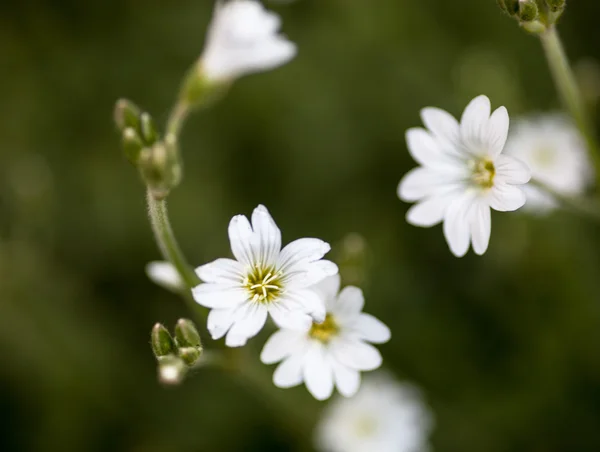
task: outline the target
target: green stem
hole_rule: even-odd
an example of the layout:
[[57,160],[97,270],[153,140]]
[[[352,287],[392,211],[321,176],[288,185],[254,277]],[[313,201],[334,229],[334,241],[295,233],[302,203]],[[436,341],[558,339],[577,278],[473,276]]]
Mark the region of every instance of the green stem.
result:
[[190,107],[188,103],[180,100],[175,106],[172,111],[168,120],[166,129],[167,135],[172,135],[176,140],[179,136],[180,132],[187,117],[190,111]]
[[589,219],[600,222],[600,205],[597,201],[584,198],[576,198],[562,194],[542,182],[533,179],[530,183],[534,186],[548,194],[561,205],[564,209],[571,211]]
[[570,65],[559,35],[555,25],[549,25],[547,30],[539,35],[556,86],[562,101],[571,114],[587,145],[588,150],[593,160],[596,171],[597,184],[600,189],[600,149],[595,135],[594,128],[581,93]]

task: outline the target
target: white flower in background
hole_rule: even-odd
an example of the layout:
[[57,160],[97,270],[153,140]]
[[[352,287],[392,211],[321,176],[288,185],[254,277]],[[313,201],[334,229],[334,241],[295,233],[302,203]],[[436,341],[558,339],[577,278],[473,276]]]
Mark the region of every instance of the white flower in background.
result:
[[335,399],[327,406],[315,431],[315,440],[317,449],[324,452],[423,452],[428,450],[428,437],[433,426],[433,417],[422,400],[421,392],[411,385],[399,383],[390,376],[379,373],[366,378],[358,394],[351,399],[339,398]]
[[453,116],[443,110],[435,108],[426,108],[421,111],[421,117],[427,129],[419,128],[408,129],[406,136],[408,148],[413,158],[421,165],[405,175],[398,188],[398,195],[402,200],[419,202],[407,211],[407,221],[415,226],[428,227],[444,222],[444,234],[453,254],[459,257],[465,256],[471,242],[475,252],[480,255],[487,250],[491,232],[491,208],[498,211],[514,211],[525,204],[525,194],[519,186],[528,182],[530,178],[530,172],[526,165],[513,157],[502,155],[509,128],[509,115],[503,106],[491,113],[490,100],[485,96],[478,96],[466,108],[459,124]]
[[[506,153],[519,158],[529,165],[532,173],[532,177],[565,196],[577,196],[582,194],[591,183],[593,178],[593,168],[588,155],[584,141],[576,127],[568,118],[561,114],[546,114],[517,121],[510,134],[506,147]],[[537,187],[529,185],[525,187],[527,198],[526,208],[543,213],[547,212],[556,207],[556,202],[551,196]]]
[[200,59],[200,64],[203,76],[210,82],[226,82],[247,74],[269,70],[285,64],[295,56],[297,52],[296,45],[277,33],[281,23],[279,16],[266,10],[260,2],[252,0],[217,1],[211,24],[210,24],[204,51]]
[[337,266],[331,262],[321,259],[330,249],[330,245],[316,238],[297,239],[281,249],[281,233],[265,206],[260,205],[252,212],[252,225],[244,215],[234,216],[229,225],[229,236],[232,251],[236,259],[218,259],[195,270],[204,282],[193,289],[193,296],[199,304],[212,309],[209,314],[207,324],[208,329],[214,339],[219,339],[227,333],[226,344],[231,347],[241,346],[261,330],[269,313],[278,326],[302,327],[311,325],[313,320],[321,323],[325,318],[325,305],[316,293],[308,288],[338,271]]
[[150,280],[160,286],[169,290],[176,291],[182,290],[185,286],[178,272],[169,262],[163,261],[152,261],[146,265],[146,273]]
[[349,397],[354,395],[360,386],[360,371],[374,370],[381,365],[382,359],[378,350],[367,342],[384,343],[390,339],[390,329],[372,315],[361,313],[364,302],[362,291],[358,287],[347,286],[338,294],[340,283],[340,275],[334,275],[317,284],[314,289],[326,302],[327,314],[324,322],[297,328],[284,328],[271,335],[261,352],[261,359],[266,365],[282,361],[275,371],[273,379],[276,386],[284,388],[295,386],[304,381],[307,388],[316,399],[321,400],[327,399],[332,394],[334,384],[342,395]]

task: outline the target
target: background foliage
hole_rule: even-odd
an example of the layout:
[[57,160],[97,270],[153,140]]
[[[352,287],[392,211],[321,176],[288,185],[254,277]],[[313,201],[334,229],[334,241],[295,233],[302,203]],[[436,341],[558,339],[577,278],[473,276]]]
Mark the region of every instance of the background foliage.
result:
[[[420,124],[418,109],[433,104],[458,114],[470,98],[486,92],[495,106],[506,105],[513,115],[559,107],[538,41],[524,33],[490,1],[404,0],[302,0],[286,6],[272,4],[284,17],[284,30],[300,47],[298,59],[280,70],[243,79],[212,112],[192,116],[182,136],[187,178],[172,195],[170,205],[175,229],[192,263],[200,264],[229,253],[226,227],[232,214],[249,213],[259,203],[267,204],[288,241],[303,236],[319,236],[334,244],[333,255],[342,253],[341,241],[349,231],[362,234],[370,255],[364,283],[368,310],[392,326],[393,340],[382,347],[386,365],[399,376],[421,385],[438,420],[432,442],[438,452],[590,452],[600,450],[600,236],[597,225],[565,213],[537,219],[519,213],[495,215],[491,246],[485,257],[453,258],[440,231],[413,228],[403,220],[407,208],[394,194],[400,177],[414,165],[405,149],[404,130]],[[164,122],[182,75],[199,54],[211,7],[210,1],[21,0],[0,5],[0,138],[0,451],[265,451],[310,450],[310,433],[296,434],[304,424],[289,423],[266,398],[235,378],[215,370],[200,370],[180,387],[163,389],[155,380],[155,364],[148,344],[149,330],[156,320],[170,324],[188,312],[178,298],[150,284],[143,272],[144,263],[158,257],[145,214],[142,183],[119,152],[119,140],[112,123],[112,107],[117,97],[129,96]],[[572,0],[560,28],[574,61],[599,59],[599,3],[593,0]],[[272,389],[276,396],[292,402],[307,425],[315,423],[321,406],[302,388],[285,391]],[[258,352],[265,334],[250,342]],[[588,95],[594,97],[594,78],[589,78]],[[272,369],[264,367],[266,382]]]

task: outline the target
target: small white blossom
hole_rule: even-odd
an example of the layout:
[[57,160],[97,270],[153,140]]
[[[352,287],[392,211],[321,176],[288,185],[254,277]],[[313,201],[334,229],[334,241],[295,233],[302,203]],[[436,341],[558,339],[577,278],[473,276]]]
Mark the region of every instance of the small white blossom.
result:
[[338,270],[335,264],[322,258],[330,249],[330,245],[316,238],[305,238],[294,241],[281,249],[281,233],[265,206],[260,205],[252,212],[252,225],[244,215],[238,215],[232,218],[229,227],[229,237],[233,254],[236,259],[218,259],[197,269],[197,274],[205,283],[193,288],[193,296],[198,303],[211,309],[206,326],[214,339],[219,339],[227,333],[226,344],[231,347],[241,346],[261,330],[269,313],[278,326],[302,327],[311,325],[313,319],[321,323],[325,318],[325,305],[316,293],[308,288],[330,275],[336,274]]
[[335,385],[340,393],[348,397],[355,394],[360,384],[360,371],[374,370],[381,365],[382,359],[378,350],[367,342],[383,343],[389,340],[390,334],[388,327],[371,315],[362,313],[364,301],[362,292],[359,288],[351,286],[346,287],[338,294],[340,283],[339,275],[333,275],[315,286],[315,290],[326,302],[327,314],[324,322],[297,328],[284,328],[271,335],[261,352],[261,359],[266,365],[282,361],[275,371],[273,379],[276,386],[284,388],[295,386],[304,381],[307,388],[316,399],[323,400],[330,397]]
[[169,290],[176,291],[182,290],[185,286],[178,272],[169,262],[163,261],[152,261],[146,265],[146,273],[150,280],[156,284]]
[[283,36],[278,33],[281,23],[280,18],[275,14],[266,10],[259,1],[251,0],[231,0],[229,1],[217,1],[212,21],[209,27],[205,48],[200,60],[200,64],[203,76],[210,82],[226,82],[247,74],[269,70],[285,64],[295,56],[297,51],[295,44],[289,41]]
[[334,399],[326,408],[316,429],[315,442],[318,450],[326,452],[423,452],[428,450],[428,437],[433,426],[433,417],[422,399],[420,391],[411,385],[399,383],[386,374],[379,373],[368,377],[355,397],[349,399],[341,398]]
[[[577,196],[583,194],[592,181],[594,173],[593,168],[582,137],[577,129],[568,118],[561,114],[548,114],[519,120],[513,128],[509,137],[506,147],[506,153],[522,160],[529,166],[532,172],[532,177],[565,196]],[[537,187],[529,185],[525,187],[527,198],[526,206],[529,210],[545,213],[556,207],[556,202],[551,196]]]
[[491,232],[491,208],[498,211],[513,211],[523,206],[526,198],[520,186],[530,180],[530,172],[527,166],[516,158],[501,154],[506,142],[509,126],[509,115],[503,106],[491,113],[490,100],[485,96],[478,96],[466,108],[459,124],[453,116],[443,110],[435,108],[426,108],[421,111],[421,117],[427,129],[415,128],[408,130],[406,136],[408,148],[412,156],[421,166],[410,171],[402,180],[398,188],[398,196],[405,201],[418,201],[407,213],[407,221],[415,226],[430,227],[444,221],[443,231],[452,253],[459,257],[466,255],[471,242],[475,253],[481,255],[487,250]]

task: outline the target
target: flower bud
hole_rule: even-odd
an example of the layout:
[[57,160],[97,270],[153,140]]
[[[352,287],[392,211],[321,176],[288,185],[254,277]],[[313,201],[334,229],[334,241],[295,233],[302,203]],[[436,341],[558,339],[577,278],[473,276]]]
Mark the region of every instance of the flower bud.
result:
[[158,357],[158,376],[160,382],[166,385],[176,385],[182,382],[188,370],[188,368],[182,359],[173,355]]
[[157,142],[151,147],[144,148],[141,152],[139,158],[138,165],[140,172],[152,195],[156,199],[163,199],[167,196],[171,189],[178,185],[181,179],[182,170],[175,142],[173,137],[169,138],[164,142]]
[[179,319],[175,327],[175,336],[176,342],[178,347],[201,347],[201,340],[197,330],[194,324],[191,320],[187,319]]
[[155,144],[159,137],[152,118],[146,111],[140,115],[140,130],[141,136],[145,143],[150,146]]
[[151,341],[152,349],[156,358],[158,358],[169,355],[173,353],[175,349],[175,345],[171,336],[168,330],[161,324],[157,323],[153,328],[151,334]]
[[200,357],[202,353],[202,347],[182,347],[178,349],[178,354],[180,358],[184,361],[187,366],[193,366],[197,362]]
[[123,150],[126,157],[133,165],[137,165],[138,160],[141,152],[144,146],[142,142],[135,129],[131,127],[127,127],[123,132],[122,136],[122,140]]
[[116,103],[114,111],[114,120],[118,128],[123,131],[127,128],[133,128],[134,130],[138,130],[139,126],[140,109],[132,102],[126,99],[119,99]]
[[536,3],[532,0],[524,0],[526,1],[521,0],[519,4],[519,10],[518,15],[522,22],[531,22],[537,19],[539,14],[538,8]]

